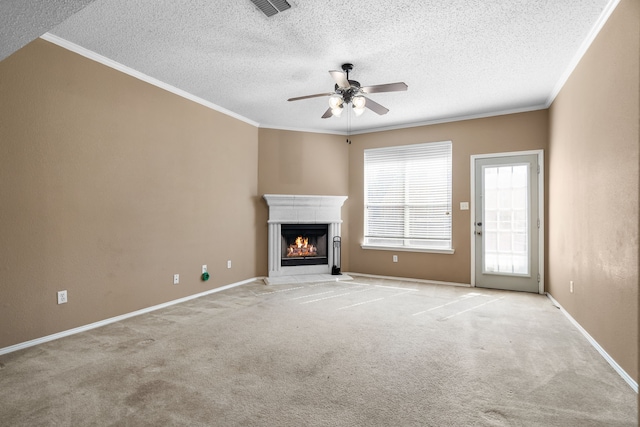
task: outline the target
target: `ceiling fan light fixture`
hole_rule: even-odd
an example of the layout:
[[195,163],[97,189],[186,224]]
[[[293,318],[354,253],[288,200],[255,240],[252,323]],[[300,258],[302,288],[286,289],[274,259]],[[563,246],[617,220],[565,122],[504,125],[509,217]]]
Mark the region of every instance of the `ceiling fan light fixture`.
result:
[[365,106],[366,102],[366,98],[361,95],[357,95],[352,98],[352,101],[354,109],[359,109],[363,110]]
[[364,113],[365,109],[364,107],[359,108],[354,105],[353,110],[355,114],[356,118],[357,117],[361,116]]
[[333,116],[338,117],[340,117],[343,111],[343,105],[341,104],[335,107],[332,107],[331,111]]
[[337,94],[334,94],[329,97],[329,106],[333,109],[335,109],[339,107],[343,104],[343,99],[341,95]]

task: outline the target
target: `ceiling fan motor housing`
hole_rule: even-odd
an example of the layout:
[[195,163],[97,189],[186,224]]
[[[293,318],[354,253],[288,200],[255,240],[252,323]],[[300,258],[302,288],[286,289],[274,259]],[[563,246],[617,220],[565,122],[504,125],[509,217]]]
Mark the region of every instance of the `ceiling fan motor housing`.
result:
[[348,80],[350,87],[348,88],[340,88],[336,83],[335,88],[335,92],[340,95],[341,95],[343,99],[346,104],[350,103],[353,97],[360,94],[360,90],[361,86],[359,82],[354,80]]

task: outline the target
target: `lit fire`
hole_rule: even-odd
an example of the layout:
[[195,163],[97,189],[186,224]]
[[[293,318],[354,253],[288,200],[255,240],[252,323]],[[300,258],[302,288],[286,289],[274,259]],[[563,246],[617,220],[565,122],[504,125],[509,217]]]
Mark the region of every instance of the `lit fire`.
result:
[[290,245],[287,249],[287,257],[300,257],[317,256],[317,248],[313,244],[309,244],[308,239],[301,236],[298,236],[296,239],[294,244]]

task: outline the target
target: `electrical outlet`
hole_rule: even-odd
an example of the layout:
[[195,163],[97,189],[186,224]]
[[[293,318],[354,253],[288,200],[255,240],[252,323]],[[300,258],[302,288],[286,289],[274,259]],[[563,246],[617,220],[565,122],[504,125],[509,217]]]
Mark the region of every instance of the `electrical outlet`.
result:
[[179,284],[179,274],[174,274],[173,279],[173,284],[175,285]]
[[396,263],[398,262],[398,257],[397,255],[393,255],[393,262]]
[[202,274],[203,274],[207,272],[207,265],[202,265]]
[[227,268],[230,269],[231,269],[232,264],[231,260],[228,260],[227,263]]
[[62,304],[67,303],[67,291],[65,290],[61,291],[58,291],[57,294],[57,302],[58,304]]
[[570,289],[570,293],[573,293],[574,291],[574,281],[570,281],[569,283]]

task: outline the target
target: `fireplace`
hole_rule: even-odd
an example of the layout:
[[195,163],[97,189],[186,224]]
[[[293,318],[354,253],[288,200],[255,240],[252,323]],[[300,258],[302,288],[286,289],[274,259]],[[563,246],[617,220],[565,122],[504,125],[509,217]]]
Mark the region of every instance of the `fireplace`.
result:
[[328,265],[328,247],[327,242],[328,224],[281,224],[281,266],[287,266],[310,265]]
[[334,237],[341,237],[341,209],[347,197],[343,196],[272,195],[268,193],[264,197],[269,207],[268,234],[268,278],[287,276],[314,274],[331,274],[334,263],[331,247]]

